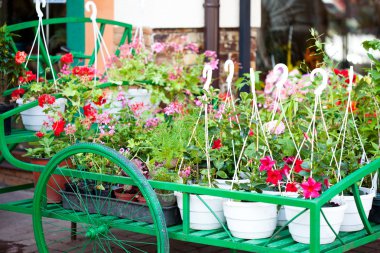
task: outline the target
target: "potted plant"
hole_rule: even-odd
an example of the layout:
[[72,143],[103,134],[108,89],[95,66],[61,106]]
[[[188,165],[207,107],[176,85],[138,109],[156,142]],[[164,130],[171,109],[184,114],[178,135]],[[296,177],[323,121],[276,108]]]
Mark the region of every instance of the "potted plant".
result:
[[[49,133],[37,132],[37,136],[40,138],[33,148],[27,148],[25,156],[29,157],[29,161],[34,164],[46,166],[52,156],[57,152],[70,145],[64,141],[56,139],[53,135],[53,133]],[[69,178],[59,175],[52,175],[49,180],[46,188],[47,194],[47,203],[58,203],[62,201],[62,198],[59,192],[65,188],[65,184],[69,182]],[[58,166],[65,167],[73,167],[71,160],[65,160]],[[41,172],[33,172],[33,176],[34,184],[36,185],[40,176]]]
[[[174,172],[170,172],[167,168],[163,167],[155,168],[152,174],[152,179],[157,181],[168,182],[177,182],[179,178],[178,179],[178,174]],[[165,190],[155,189],[156,194],[158,199],[162,207],[172,206],[176,205],[176,198],[173,191],[169,191]]]

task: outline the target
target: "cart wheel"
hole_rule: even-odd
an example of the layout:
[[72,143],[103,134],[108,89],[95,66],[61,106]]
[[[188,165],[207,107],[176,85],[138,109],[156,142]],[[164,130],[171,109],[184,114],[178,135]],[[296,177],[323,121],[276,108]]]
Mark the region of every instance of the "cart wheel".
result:
[[[150,252],[169,253],[169,242],[164,214],[154,191],[139,169],[131,162],[114,150],[102,145],[91,143],[80,143],[67,148],[56,154],[46,166],[38,181],[35,192],[33,218],[33,224],[36,243],[39,253],[56,252]],[[128,177],[107,175],[98,171],[87,171],[76,164],[78,157],[91,156],[92,169],[97,161],[107,161],[107,169],[111,165],[130,176]],[[133,182],[135,186],[133,195],[130,200],[120,200],[115,198],[115,192],[117,187],[125,186]],[[138,196],[144,196],[146,203],[137,202]],[[62,168],[64,162],[68,164],[66,168]],[[93,185],[101,186],[96,189]],[[97,169],[101,170],[102,166]]]

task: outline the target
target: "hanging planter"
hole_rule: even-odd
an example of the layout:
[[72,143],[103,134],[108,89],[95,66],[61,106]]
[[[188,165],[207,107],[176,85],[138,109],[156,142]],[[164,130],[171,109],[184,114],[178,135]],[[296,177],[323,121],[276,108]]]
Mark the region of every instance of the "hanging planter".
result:
[[[294,241],[306,244],[310,244],[310,212],[309,210],[304,213],[291,222],[288,226],[291,234]],[[346,203],[341,205],[332,207],[323,207],[322,210],[331,226],[334,230],[337,235],[344,218],[344,214],[347,207]],[[335,234],[330,228],[326,221],[320,213],[320,244],[328,244],[333,242],[336,238]],[[304,210],[304,208],[289,206],[285,206],[285,211],[286,219],[290,220]]]
[[[44,123],[45,122],[49,122],[48,115],[43,111],[47,108],[45,104],[44,107],[37,106],[21,112],[21,116],[23,124],[25,128],[25,129],[33,131],[40,131]],[[62,98],[58,98],[53,104],[53,106],[57,107],[57,111],[62,113],[65,111],[66,99]],[[15,102],[19,105],[23,105],[24,103],[22,99],[19,99]],[[52,130],[52,127],[50,123],[49,126],[45,129],[48,130]]]
[[271,237],[276,227],[277,221],[277,205],[258,202],[246,202],[226,201],[223,205],[224,214],[226,218],[228,227],[231,233],[235,237],[245,239],[259,239]]
[[[190,228],[197,230],[204,230],[217,229],[222,227],[221,223],[225,223],[226,219],[223,213],[223,203],[226,199],[218,197],[204,195],[198,196],[209,206],[207,207],[196,195],[190,195]],[[181,217],[183,220],[183,194],[179,192],[174,192],[177,199],[177,204],[180,211]],[[212,210],[214,214],[208,209],[208,207]]]
[[[345,232],[350,232],[362,230],[364,226],[361,220],[356,206],[355,201],[353,196],[343,196],[341,197],[336,197],[339,198],[343,198],[343,200],[347,205],[347,209],[346,207],[344,218],[341,226],[340,231]],[[370,192],[370,189],[365,188],[361,188],[361,191],[367,192],[366,193],[360,196],[361,201],[367,218],[368,218],[372,205],[375,194]]]

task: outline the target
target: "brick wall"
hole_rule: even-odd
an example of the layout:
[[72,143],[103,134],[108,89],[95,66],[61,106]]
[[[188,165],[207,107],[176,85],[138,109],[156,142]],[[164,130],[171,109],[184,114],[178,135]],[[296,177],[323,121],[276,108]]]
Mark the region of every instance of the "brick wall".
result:
[[[184,28],[162,29],[157,29],[143,28],[145,46],[150,47],[155,42],[180,42],[182,37],[186,36],[189,42],[197,43],[202,51],[204,50],[204,28]],[[232,59],[236,63],[238,63],[239,57],[239,33],[238,28],[220,28],[220,52],[219,56],[220,60],[220,65],[219,69],[223,79],[224,75],[223,66],[225,60]],[[251,34],[251,67],[255,68],[256,40],[257,30],[252,27]],[[119,43],[123,30],[116,26],[114,29],[114,44],[116,45]],[[238,64],[235,64],[235,73],[238,74]]]

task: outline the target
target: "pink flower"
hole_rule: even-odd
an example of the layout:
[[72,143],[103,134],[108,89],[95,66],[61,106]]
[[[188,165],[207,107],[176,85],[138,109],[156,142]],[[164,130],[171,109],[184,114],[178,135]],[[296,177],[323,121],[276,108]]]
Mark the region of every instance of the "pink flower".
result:
[[64,130],[66,135],[74,135],[76,131],[76,129],[75,125],[69,124],[64,128]]
[[122,109],[123,108],[127,105],[127,98],[125,96],[124,91],[123,93],[122,91],[118,93],[117,97],[117,101],[121,101],[122,105]]
[[157,42],[153,44],[151,48],[152,48],[152,51],[156,53],[160,53],[165,50],[165,44],[160,42]]
[[281,172],[277,170],[268,170],[267,173],[267,177],[266,182],[269,183],[273,184],[274,185],[278,185],[279,182],[282,178]]
[[181,47],[178,43],[172,42],[168,44],[168,48],[170,48],[175,52],[179,52],[183,49]]
[[276,161],[271,158],[270,156],[266,156],[266,157],[260,159],[260,165],[259,170],[262,171],[264,170],[267,171],[271,170],[274,165],[275,165]]
[[306,199],[311,198],[316,198],[320,196],[319,190],[320,192],[321,188],[321,183],[317,182],[312,178],[310,176],[307,181],[302,183],[301,186],[303,190],[303,194]]
[[202,101],[201,101],[197,99],[195,99],[194,102],[197,107],[201,107],[203,105]]
[[175,74],[171,73],[169,73],[169,80],[171,80],[172,81],[177,79],[179,77]]
[[179,176],[182,178],[186,178],[190,177],[191,173],[191,167],[189,166],[184,170],[179,172]]
[[129,106],[131,110],[134,114],[136,116],[142,115],[141,114],[144,110],[145,106],[143,102],[136,102],[138,103],[129,104]]
[[205,56],[211,58],[216,58],[217,56],[216,52],[214,51],[208,50],[207,49],[204,53]]
[[283,157],[283,161],[287,164],[289,165],[293,164],[293,163],[295,159],[295,157],[293,156],[285,156],[287,157]]
[[96,118],[97,123],[102,124],[108,125],[110,123],[111,119],[111,118],[108,112],[103,112],[102,114],[98,114]]
[[159,124],[160,120],[159,118],[150,118],[146,120],[145,127],[148,128],[153,128],[157,126]]
[[218,69],[219,59],[212,59],[209,63],[210,67],[211,65],[212,70],[214,70]]
[[285,129],[285,127],[284,122],[283,124],[281,120],[280,123],[278,120],[275,120],[268,122],[264,124],[264,127],[269,133],[277,135],[284,133]]
[[197,44],[195,43],[190,43],[186,45],[185,48],[185,49],[189,50],[194,53],[198,53],[199,52],[199,48]]
[[126,43],[127,44],[125,44],[121,46],[120,45],[119,51],[120,49],[120,58],[127,58],[132,55],[131,50],[131,49],[130,45]]
[[168,105],[168,106],[164,108],[164,113],[167,115],[172,115],[176,113],[181,114],[183,114],[183,105],[177,102],[173,102]]

